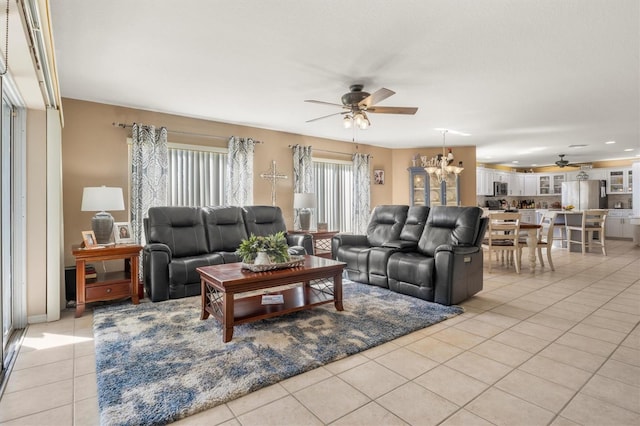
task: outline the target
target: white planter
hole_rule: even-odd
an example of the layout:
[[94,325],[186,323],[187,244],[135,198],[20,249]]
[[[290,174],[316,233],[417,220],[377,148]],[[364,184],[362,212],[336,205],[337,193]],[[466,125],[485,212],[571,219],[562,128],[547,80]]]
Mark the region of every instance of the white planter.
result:
[[271,262],[266,252],[258,252],[256,258],[254,262],[255,265],[266,265],[271,264]]

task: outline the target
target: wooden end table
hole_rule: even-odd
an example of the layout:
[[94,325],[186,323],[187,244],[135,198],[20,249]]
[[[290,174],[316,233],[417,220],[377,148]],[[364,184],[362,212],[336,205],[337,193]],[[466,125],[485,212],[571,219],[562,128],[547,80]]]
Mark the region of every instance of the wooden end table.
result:
[[[142,246],[135,244],[122,244],[97,248],[86,248],[74,247],[72,251],[76,261],[76,307],[75,318],[83,315],[86,303],[112,300],[130,297],[135,305],[143,295],[139,294],[140,290],[138,279],[138,266],[139,256]],[[99,272],[96,279],[85,279],[85,268],[87,263],[105,260],[125,260],[125,267],[123,271]]]
[[[333,302],[337,311],[343,311],[342,296],[342,273],[346,263],[309,255],[305,255],[305,263],[301,266],[263,272],[254,272],[242,269],[242,263],[222,264],[196,268],[201,278],[201,294],[202,306],[201,319],[205,320],[211,314],[221,322],[223,327],[223,342],[228,342],[232,339],[234,325],[265,319]],[[262,304],[262,294],[235,299],[235,294],[271,288],[296,283],[303,283],[303,285],[276,292],[283,296],[283,303],[275,304]]]

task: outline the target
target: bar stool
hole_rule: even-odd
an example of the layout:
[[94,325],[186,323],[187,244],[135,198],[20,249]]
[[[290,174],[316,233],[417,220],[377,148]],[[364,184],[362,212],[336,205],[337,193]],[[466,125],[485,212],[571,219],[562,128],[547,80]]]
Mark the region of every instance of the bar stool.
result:
[[[586,254],[586,249],[595,246],[601,247],[603,253],[606,257],[605,221],[609,210],[601,209],[592,209],[588,210],[584,210],[582,214],[582,219],[581,226],[566,226],[567,232],[567,243],[569,250],[572,244],[581,244],[582,248],[582,254]],[[598,232],[598,239],[594,239],[594,234]],[[579,238],[574,236],[576,232],[579,233]]]

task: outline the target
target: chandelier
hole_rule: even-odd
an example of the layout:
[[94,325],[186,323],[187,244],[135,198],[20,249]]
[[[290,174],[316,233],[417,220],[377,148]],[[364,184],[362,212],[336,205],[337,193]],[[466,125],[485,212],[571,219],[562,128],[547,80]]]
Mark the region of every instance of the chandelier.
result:
[[431,158],[424,166],[431,179],[435,179],[439,183],[444,182],[451,176],[457,177],[464,169],[462,165],[462,161],[458,162],[458,165],[453,165],[454,157],[450,148],[448,153],[446,153],[445,148],[445,142],[446,134],[450,131],[447,129],[436,129],[441,131],[443,136],[443,143],[442,154],[438,154],[437,156]]

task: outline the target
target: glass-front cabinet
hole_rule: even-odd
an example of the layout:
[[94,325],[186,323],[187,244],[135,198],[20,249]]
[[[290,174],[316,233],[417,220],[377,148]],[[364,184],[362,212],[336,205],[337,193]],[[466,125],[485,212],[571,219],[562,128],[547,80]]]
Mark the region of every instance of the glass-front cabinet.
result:
[[539,175],[538,182],[538,195],[560,195],[562,192],[562,184],[565,180],[565,174],[554,174],[552,175]]
[[460,204],[459,178],[454,175],[450,175],[448,179],[441,184],[429,177],[424,168],[420,167],[409,167],[410,181],[410,205],[426,205],[431,207],[439,205],[451,205],[456,206]]
[[412,167],[408,169],[410,174],[410,205],[427,205],[427,192],[428,178],[426,172],[424,168],[416,167]]
[[609,170],[607,178],[607,192],[611,194],[622,193],[632,193],[632,169],[621,169],[619,170]]

